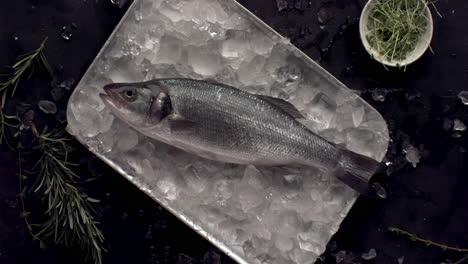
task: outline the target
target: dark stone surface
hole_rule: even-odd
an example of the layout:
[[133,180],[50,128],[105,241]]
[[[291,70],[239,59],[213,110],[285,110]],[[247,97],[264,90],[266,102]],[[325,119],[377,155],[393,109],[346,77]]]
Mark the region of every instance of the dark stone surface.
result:
[[[389,124],[393,141],[388,158],[395,163],[401,162],[402,166],[391,175],[379,177],[389,194],[387,200],[379,202],[360,197],[329,246],[322,263],[334,263],[337,252],[345,249],[348,263],[397,263],[397,258],[405,256],[405,263],[439,263],[449,259],[458,261],[463,255],[418,243],[386,231],[389,226],[396,226],[432,240],[460,247],[468,247],[468,177],[467,132],[461,132],[461,137],[455,138],[452,132],[443,130],[444,118],[458,118],[468,124],[468,106],[462,105],[456,94],[467,87],[468,75],[468,6],[464,0],[439,1],[436,5],[444,17],[440,18],[434,15],[435,31],[432,47],[435,53],[428,53],[404,71],[398,70],[387,71],[379,64],[371,60],[360,43],[357,22],[364,0],[281,1],[281,13],[275,0],[242,0],[240,2],[285,36],[349,87],[362,92],[362,96],[383,115]],[[80,175],[98,178],[85,186],[93,196],[101,200],[97,207],[97,215],[106,238],[105,263],[233,263],[230,259],[199,236],[76,143],[75,155],[80,161]],[[0,65],[11,65],[18,55],[36,48],[44,37],[48,37],[46,56],[59,73],[57,83],[72,78],[79,80],[125,11],[105,0],[49,0],[18,0],[1,3],[0,11]],[[80,252],[75,249],[66,250],[52,247],[42,250],[33,242],[19,215],[21,211],[17,198],[16,154],[3,145],[0,149],[0,264],[33,263],[80,263]],[[64,109],[71,91],[66,90],[58,97],[51,95],[52,86],[46,78],[36,77],[22,83],[10,107],[19,102],[31,103],[37,122],[54,126]],[[423,157],[416,169],[404,160],[401,146],[409,142],[423,151]],[[42,113],[36,106],[38,101],[55,99],[59,112],[56,117]],[[390,90],[384,102],[373,100],[371,94],[376,87]],[[359,256],[371,248],[376,248],[377,258],[366,261]],[[64,26],[72,35],[68,42],[60,37]]]

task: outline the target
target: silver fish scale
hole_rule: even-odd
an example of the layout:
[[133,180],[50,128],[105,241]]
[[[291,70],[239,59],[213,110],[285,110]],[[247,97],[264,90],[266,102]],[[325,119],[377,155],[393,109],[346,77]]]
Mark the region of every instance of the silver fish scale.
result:
[[330,169],[335,167],[340,155],[340,150],[333,145],[314,134],[308,129],[288,114],[279,108],[258,97],[235,88],[218,84],[192,80],[180,79],[158,80],[159,84],[168,90],[174,111],[185,119],[194,122],[194,126],[189,129],[171,133],[173,137],[177,137],[181,141],[189,142],[193,148],[191,152],[198,152],[193,149],[203,149],[203,152],[210,152],[212,156],[208,154],[202,155],[213,159],[240,163],[263,164],[285,164],[296,163],[321,167]]

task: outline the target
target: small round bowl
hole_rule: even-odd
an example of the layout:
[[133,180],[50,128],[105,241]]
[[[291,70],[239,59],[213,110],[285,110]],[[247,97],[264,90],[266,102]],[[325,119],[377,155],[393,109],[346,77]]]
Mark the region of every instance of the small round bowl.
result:
[[363,44],[368,53],[376,60],[381,63],[388,66],[397,67],[405,66],[412,63],[421,57],[429,47],[432,38],[433,32],[433,21],[431,13],[428,6],[424,2],[425,6],[425,11],[427,19],[426,30],[424,34],[420,38],[416,45],[414,50],[408,53],[406,58],[403,60],[389,60],[380,54],[371,46],[366,37],[369,32],[368,23],[369,16],[370,12],[375,5],[377,0],[369,0],[363,9],[360,18],[359,30],[360,32],[360,37]]

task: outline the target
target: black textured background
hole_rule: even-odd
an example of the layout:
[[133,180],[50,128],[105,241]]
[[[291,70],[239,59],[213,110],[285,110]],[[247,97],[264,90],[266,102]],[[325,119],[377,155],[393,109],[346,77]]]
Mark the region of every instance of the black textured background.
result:
[[[240,2],[291,41],[349,87],[362,92],[363,98],[379,111],[388,122],[393,141],[389,153],[389,160],[401,164],[392,175],[380,177],[390,196],[384,201],[374,201],[364,198],[359,199],[335,236],[323,258],[323,263],[335,263],[335,254],[343,249],[348,257],[341,263],[398,263],[397,259],[404,255],[404,263],[436,263],[463,258],[462,254],[425,246],[387,231],[388,226],[396,226],[430,239],[456,246],[468,247],[468,175],[467,132],[461,132],[458,137],[443,129],[443,120],[458,118],[468,124],[468,106],[464,106],[456,96],[460,90],[468,90],[468,6],[465,0],[439,0],[436,5],[444,18],[437,17],[433,11],[435,26],[432,47],[435,53],[427,53],[404,72],[399,70],[386,70],[368,57],[359,41],[358,18],[365,0],[289,0],[285,9],[279,12],[275,0],[241,0]],[[105,263],[233,263],[230,259],[155,203],[79,145],[75,143],[81,167],[80,175],[99,178],[86,186],[94,196],[102,201],[96,208],[106,239]],[[58,71],[59,80],[73,78],[79,80],[128,7],[119,8],[108,0],[17,0],[0,2],[0,65],[11,65],[18,55],[36,48],[45,36],[49,38],[45,52],[50,62]],[[2,145],[0,152],[0,264],[33,263],[80,263],[80,252],[74,249],[49,248],[43,251],[32,241],[19,215],[21,211],[17,198],[16,154]],[[41,99],[51,100],[49,80],[34,78],[21,84],[14,103],[25,102],[34,105]],[[401,146],[408,142],[419,148],[424,155],[416,169],[405,161]],[[390,90],[384,102],[373,100],[371,94],[376,87]],[[54,117],[44,115],[35,107],[37,120],[51,124],[55,123]],[[376,248],[377,257],[369,262],[359,256],[371,248]],[[59,36],[63,26],[69,27],[73,35],[69,42]],[[57,105],[64,111],[70,90]],[[327,21],[323,28],[319,28],[318,13]]]

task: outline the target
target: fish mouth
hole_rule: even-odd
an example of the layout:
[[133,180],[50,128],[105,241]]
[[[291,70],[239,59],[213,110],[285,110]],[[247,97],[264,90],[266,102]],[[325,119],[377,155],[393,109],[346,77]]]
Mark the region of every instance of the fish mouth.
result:
[[115,91],[115,88],[119,87],[119,84],[116,84],[112,83],[114,84],[109,84],[104,86],[103,88],[105,93],[100,93],[99,96],[106,106],[107,106],[119,109],[123,107],[123,103],[118,96]]

